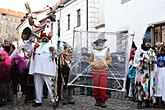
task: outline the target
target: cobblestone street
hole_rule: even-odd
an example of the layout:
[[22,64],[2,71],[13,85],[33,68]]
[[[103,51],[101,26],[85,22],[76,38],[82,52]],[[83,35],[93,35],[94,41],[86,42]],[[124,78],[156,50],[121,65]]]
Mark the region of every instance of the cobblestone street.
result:
[[[27,103],[27,104],[21,107],[22,106],[18,106],[14,107],[10,104],[12,103],[7,104],[7,106],[4,106],[0,107],[0,110],[139,110],[137,109],[136,108],[136,103],[133,102],[128,100],[129,99],[124,98],[124,95],[120,93],[114,93],[116,92],[112,93],[112,98],[109,98],[107,102],[108,107],[106,108],[102,108],[94,106],[95,102],[93,97],[88,96],[84,95],[75,95],[75,99],[76,101],[75,105],[63,105],[60,103],[59,107],[55,109],[53,107],[52,103],[49,102],[51,101],[45,100],[44,101],[44,102],[42,106],[40,107],[34,108],[31,103]],[[144,110],[165,110],[163,109],[157,109],[153,108],[149,108]]]

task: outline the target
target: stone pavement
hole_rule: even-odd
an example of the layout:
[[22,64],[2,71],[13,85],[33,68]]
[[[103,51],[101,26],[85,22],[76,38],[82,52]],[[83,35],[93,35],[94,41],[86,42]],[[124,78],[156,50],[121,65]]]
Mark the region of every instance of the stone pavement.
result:
[[[123,94],[114,92],[113,94],[112,92],[112,98],[109,98],[107,102],[108,107],[104,109],[99,107],[94,106],[95,102],[93,97],[84,95],[75,95],[75,99],[76,101],[75,105],[64,105],[60,104],[58,108],[55,109],[51,106],[53,106],[51,102],[50,104],[50,101],[46,99],[41,107],[39,107],[35,108],[31,106],[33,104],[29,103],[28,103],[22,107],[20,106],[13,107],[11,103],[10,103],[5,106],[0,107],[0,110],[139,110],[137,109],[136,108],[136,103],[135,103],[131,101],[130,101],[124,97],[123,98]],[[146,110],[163,110],[165,109],[160,109],[151,108],[147,109],[143,109]]]

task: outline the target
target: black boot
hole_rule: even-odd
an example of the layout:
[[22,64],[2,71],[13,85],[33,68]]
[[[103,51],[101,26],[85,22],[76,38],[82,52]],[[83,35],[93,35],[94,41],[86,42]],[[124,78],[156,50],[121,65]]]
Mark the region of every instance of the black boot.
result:
[[96,101],[95,106],[100,106],[101,102],[100,104],[100,100],[95,98]]
[[165,108],[165,103],[162,99],[161,102],[161,108]]
[[159,107],[159,103],[160,103],[159,97],[156,97],[156,103],[154,103],[154,108],[158,108]]
[[150,104],[149,100],[145,100],[145,104],[146,108],[150,108]]
[[35,102],[31,105],[34,107],[38,107],[42,106],[42,103],[37,103]]
[[101,103],[100,102],[100,107],[105,108],[108,106],[105,104],[105,102]]
[[138,101],[137,107],[138,109],[142,109],[142,101]]

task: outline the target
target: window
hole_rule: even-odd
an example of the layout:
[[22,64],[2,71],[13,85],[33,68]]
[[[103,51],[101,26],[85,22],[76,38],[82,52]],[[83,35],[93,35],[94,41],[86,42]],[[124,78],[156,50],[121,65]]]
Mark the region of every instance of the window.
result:
[[80,10],[81,9],[77,10],[77,26],[78,28],[81,24],[81,15]]
[[60,20],[57,20],[57,28],[58,36],[60,36]]
[[151,42],[152,40],[152,45],[154,45],[158,42],[165,42],[165,23],[161,23],[163,24],[156,24],[152,30],[152,35]]
[[70,14],[67,15],[68,21],[68,30],[70,30]]
[[129,32],[126,30],[124,31],[122,31],[118,32],[117,37],[117,44],[115,44],[119,47],[117,47],[117,51],[125,51],[127,47],[126,40],[127,38],[126,34]]
[[121,4],[123,4],[131,0],[121,0]]

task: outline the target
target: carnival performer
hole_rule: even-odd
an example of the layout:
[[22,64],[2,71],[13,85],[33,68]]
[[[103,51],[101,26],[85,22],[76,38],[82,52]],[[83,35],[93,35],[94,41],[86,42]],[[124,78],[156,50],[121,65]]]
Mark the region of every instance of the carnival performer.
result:
[[55,49],[51,42],[49,41],[51,38],[51,36],[46,34],[47,33],[41,33],[42,41],[42,43],[36,43],[34,46],[34,47],[31,59],[30,66],[29,74],[33,75],[34,77],[35,91],[36,95],[36,99],[32,106],[34,107],[38,107],[42,105],[43,87],[44,82],[45,82],[48,89],[51,100],[54,102],[54,100],[52,92],[52,79],[55,78],[56,74],[56,64],[54,54]]
[[10,73],[11,65],[8,53],[4,51],[0,51],[0,105],[3,105],[7,104],[9,95],[9,83],[11,75]]
[[61,69],[63,86],[62,89],[63,87],[62,95],[63,93],[63,105],[70,104],[75,104],[75,101],[73,97],[73,87],[67,85],[68,83],[70,70],[71,62],[71,49],[67,48],[63,53],[62,57],[63,55],[62,65]]
[[156,59],[156,56],[154,52],[151,48],[151,39],[150,32],[152,27],[150,26],[149,26],[146,31],[144,35],[143,42],[141,46],[141,49],[137,50],[134,57],[134,66],[137,67],[135,79],[135,84],[136,89],[135,91],[135,95],[138,101],[138,103],[137,108],[140,109],[142,108],[142,104],[145,100],[146,108],[150,107],[150,100],[152,100],[152,103],[155,103],[155,96],[154,98],[155,92],[155,79],[156,67],[157,67],[155,63]]
[[21,98],[19,105],[24,105],[26,97],[26,92],[25,90],[27,82],[27,78],[26,67],[26,63],[24,59],[25,58],[23,58],[19,55],[17,54],[13,56],[11,60],[11,77],[13,88],[13,94],[14,92],[13,97],[13,104],[14,106],[17,105],[17,92],[18,84],[20,84],[21,88],[22,95]]
[[107,64],[111,63],[112,61],[111,54],[107,51],[109,50],[107,46],[104,45],[104,44],[107,40],[108,39],[104,39],[100,38],[101,39],[98,39],[94,42],[93,42],[92,46],[93,44],[93,52],[89,60],[89,64],[91,65],[92,69],[92,73],[94,84],[94,97],[96,101],[95,106],[99,106],[103,108],[105,108],[108,106],[104,103],[106,102],[108,98],[107,91],[105,88],[107,88],[108,80],[108,68]]
[[135,84],[135,80],[136,68],[134,65],[134,61],[133,63],[134,59],[135,52],[137,49],[137,48],[134,42],[135,41],[133,41],[130,53],[129,66],[128,74],[127,79],[127,85],[126,86],[127,90],[127,94],[130,99],[133,100],[135,99],[134,88]]
[[156,102],[156,106],[159,107],[161,107],[158,105],[162,104],[161,105],[165,106],[165,44],[162,44],[162,47],[161,45],[158,53],[158,58],[157,62],[158,66],[158,76],[157,74],[158,78],[157,80],[157,84],[156,97],[157,95]]

